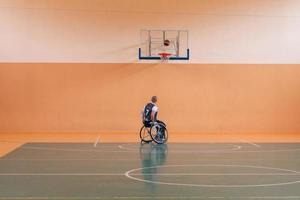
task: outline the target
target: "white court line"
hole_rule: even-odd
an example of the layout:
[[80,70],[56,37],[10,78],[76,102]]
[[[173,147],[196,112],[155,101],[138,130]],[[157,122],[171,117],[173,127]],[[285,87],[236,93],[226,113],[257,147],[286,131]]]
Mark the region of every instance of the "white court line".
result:
[[[84,149],[69,149],[59,148],[43,147],[37,147],[27,146],[23,146],[19,148],[28,149],[43,150],[54,151],[58,151],[75,152],[97,152],[101,153],[105,152],[116,153],[133,153],[129,151],[111,150],[100,150]],[[135,151],[134,153],[136,153]]]
[[[130,150],[132,151],[126,150],[101,150],[75,149],[67,149],[59,148],[41,147],[23,146],[24,147],[19,147],[25,149],[46,150],[58,151],[77,152],[97,152],[101,153],[104,152],[123,153],[136,153],[140,151],[138,150],[134,150],[136,151]],[[230,149],[209,150],[175,150],[170,152],[175,153],[217,153],[224,152],[222,153],[230,152],[234,152],[234,150],[238,150],[241,149],[241,146],[233,145],[234,148]]]
[[[122,145],[118,145],[118,148],[121,149],[129,151],[136,151],[139,149],[134,149],[126,147],[125,147]],[[139,148],[138,146],[137,148]]]
[[[300,171],[299,173],[130,173],[131,176],[143,176],[147,175],[160,176],[295,176],[300,175]],[[124,176],[124,173],[0,173],[0,176]]]
[[146,175],[165,176],[295,176],[300,175],[300,171],[299,173],[132,173],[129,175],[134,175],[138,176],[138,175],[142,176]]
[[124,173],[0,173],[0,176],[124,176]]
[[92,200],[113,199],[300,199],[300,196],[231,196],[227,197],[217,196],[154,196],[156,197],[150,196],[152,197],[146,196],[122,196],[102,197],[65,197],[59,196],[61,197],[0,197],[0,200],[81,200],[83,199],[88,200]]
[[[0,158],[0,162],[5,161],[139,161],[142,159],[136,158],[129,159],[123,158],[103,158],[95,159],[73,158],[48,158],[50,159],[44,158]],[[262,161],[271,161],[269,160],[276,161],[282,161],[287,162],[292,160],[287,158],[286,159],[276,158],[241,158],[240,161],[243,160],[247,161],[251,160],[258,161],[264,160]],[[193,164],[196,159],[202,160],[201,159],[203,158],[193,158]],[[300,159],[300,158],[294,159],[293,157],[293,161],[299,161]],[[184,164],[188,163],[185,160]],[[180,164],[181,163],[176,162],[176,164]],[[191,159],[189,158],[182,158],[185,159]],[[223,158],[223,159],[227,160],[224,158]]]
[[[173,150],[168,152],[184,154],[195,153],[227,153],[225,154],[232,153],[245,153],[268,152],[281,152],[296,151],[300,151],[300,148],[290,149],[282,149],[258,150],[241,150],[241,146],[234,145],[235,148],[230,149],[210,150],[200,150],[188,151],[184,150],[180,151],[181,150]],[[42,147],[22,146],[18,148],[29,149],[43,150],[56,151],[76,152],[93,152],[100,153],[104,152],[121,153],[137,153],[138,151],[139,150],[133,151],[123,150],[98,150],[78,149],[72,149],[58,148]],[[238,150],[240,151],[235,151]]]
[[94,144],[94,147],[96,147],[100,139],[100,135],[99,134]]
[[[200,152],[204,153],[211,152],[209,153],[218,152],[223,152],[230,151],[239,150],[243,147],[238,145],[233,145],[232,144],[233,148],[223,149],[211,149],[195,150],[174,150],[172,151],[172,150],[169,152],[174,152],[176,153],[180,152],[181,153],[187,153]],[[138,149],[130,148],[126,147],[123,143],[122,145],[118,145],[118,148],[121,149],[131,151],[138,151]]]
[[182,183],[170,182],[160,181],[156,181],[139,178],[133,176],[134,172],[143,170],[148,169],[156,169],[172,167],[238,167],[245,168],[262,169],[282,171],[288,173],[300,174],[300,172],[292,170],[279,168],[267,167],[262,166],[240,165],[235,165],[215,164],[202,164],[198,165],[161,165],[149,167],[136,168],[125,172],[125,176],[129,178],[130,179],[141,182],[156,184],[165,185],[179,186],[196,187],[200,187],[221,188],[240,188],[259,187],[263,187],[278,186],[296,184],[300,183],[300,180],[284,182],[271,183],[259,184],[254,184],[234,185],[211,184],[202,184]]
[[78,158],[80,159],[72,158],[52,158],[54,159],[50,158],[49,159],[45,158],[14,158],[0,158],[0,162],[3,161],[113,161],[111,160],[116,161],[140,161],[140,159],[138,158],[134,159],[118,158],[104,158],[94,159],[90,159]]
[[241,142],[246,143],[256,147],[260,148],[261,146],[248,140],[242,139],[237,139]]

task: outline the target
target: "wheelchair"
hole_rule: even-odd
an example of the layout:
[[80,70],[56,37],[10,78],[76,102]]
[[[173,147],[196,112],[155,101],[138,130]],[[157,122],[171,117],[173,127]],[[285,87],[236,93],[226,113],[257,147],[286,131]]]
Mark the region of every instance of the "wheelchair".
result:
[[152,142],[153,141],[158,144],[163,144],[167,142],[168,138],[168,133],[167,129],[163,124],[156,122],[151,122],[149,127],[144,125],[141,127],[140,132],[140,136],[141,142],[148,143]]

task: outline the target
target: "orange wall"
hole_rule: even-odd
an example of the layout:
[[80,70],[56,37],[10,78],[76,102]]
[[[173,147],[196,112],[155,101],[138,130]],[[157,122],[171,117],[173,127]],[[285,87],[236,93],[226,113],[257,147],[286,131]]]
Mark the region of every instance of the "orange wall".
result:
[[1,63],[0,68],[0,131],[136,131],[140,125],[140,110],[152,95],[158,95],[160,110],[159,117],[165,120],[172,131],[218,132],[222,131],[243,132],[300,132],[300,65],[236,65],[232,64],[224,65],[177,64],[173,65],[163,64],[43,64],[7,64]]
[[140,46],[140,29],[180,29],[189,30],[189,46],[191,50],[191,63],[285,63],[296,64],[300,63],[300,19],[299,15],[300,5],[300,0],[87,0],[0,0],[0,62],[25,63],[40,62],[72,63],[76,62],[111,63],[137,62],[138,47]]

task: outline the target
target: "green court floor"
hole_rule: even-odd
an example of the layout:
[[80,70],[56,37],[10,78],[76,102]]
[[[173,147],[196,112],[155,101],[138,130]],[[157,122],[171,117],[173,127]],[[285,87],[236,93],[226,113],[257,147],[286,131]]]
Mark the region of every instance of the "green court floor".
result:
[[89,143],[28,143],[0,159],[0,199],[16,199],[20,200],[33,199],[81,200],[112,199],[252,199],[300,199],[300,143],[265,143],[261,144],[239,143],[210,143],[188,144],[171,143],[166,145],[142,144],[137,143],[117,144],[104,144],[98,143],[97,147]]

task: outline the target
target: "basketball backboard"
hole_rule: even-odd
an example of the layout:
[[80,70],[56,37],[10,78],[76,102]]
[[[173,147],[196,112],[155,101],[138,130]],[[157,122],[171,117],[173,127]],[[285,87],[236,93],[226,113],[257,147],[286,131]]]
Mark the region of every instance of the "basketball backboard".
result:
[[[161,54],[166,52],[172,54],[168,59],[171,60],[189,60],[188,36],[188,30],[141,30],[141,46],[139,49],[139,60],[161,60]],[[163,45],[166,40],[170,41],[170,44],[167,46]]]

